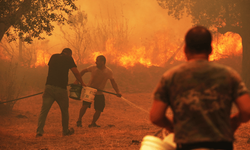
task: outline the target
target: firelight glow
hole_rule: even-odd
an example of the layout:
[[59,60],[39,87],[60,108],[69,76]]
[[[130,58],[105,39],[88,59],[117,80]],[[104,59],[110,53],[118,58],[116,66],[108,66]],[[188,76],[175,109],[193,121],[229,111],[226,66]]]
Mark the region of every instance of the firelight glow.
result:
[[[141,64],[147,67],[154,66],[164,67],[167,63],[172,63],[175,61],[185,61],[185,56],[183,51],[183,47],[180,47],[181,43],[174,43],[166,38],[158,37],[157,42],[153,42],[149,43],[147,47],[143,46],[134,46],[130,49],[124,50],[122,52],[116,49],[114,45],[116,40],[111,39],[107,40],[106,45],[106,49],[101,51],[93,51],[90,56],[86,58],[84,63],[94,63],[97,56],[100,55],[104,55],[110,63],[122,66],[126,68],[132,67],[137,64]],[[242,55],[242,40],[239,34],[234,33],[230,32],[223,34],[225,35],[220,34],[212,39],[214,39],[212,44],[213,50],[212,54],[210,56],[210,61],[214,61],[231,56],[238,56]],[[48,62],[51,55],[41,50],[37,50],[37,60],[34,66],[45,66]],[[174,59],[170,61],[171,57]]]

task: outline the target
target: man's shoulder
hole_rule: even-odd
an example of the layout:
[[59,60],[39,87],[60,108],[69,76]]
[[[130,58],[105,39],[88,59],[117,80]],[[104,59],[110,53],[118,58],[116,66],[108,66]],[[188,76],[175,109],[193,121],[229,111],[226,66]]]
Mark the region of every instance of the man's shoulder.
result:
[[57,54],[54,54],[50,57],[52,58],[53,57],[57,57],[61,54],[55,53]]
[[57,54],[54,54],[50,57],[53,58],[51,57],[56,58],[61,59],[59,58],[64,59],[73,59],[73,58],[67,55],[62,55],[64,54],[55,53]]
[[182,74],[199,71],[202,69],[203,72],[210,72],[208,71],[214,72],[218,74],[218,73],[229,74],[237,74],[237,72],[235,70],[228,66],[221,64],[213,62],[203,61],[203,63],[196,61],[198,62],[186,62],[173,67],[164,72],[163,76],[166,78],[168,78],[172,76],[177,73],[178,75],[178,73]]
[[180,71],[184,71],[183,70],[187,65],[187,63],[184,63],[180,64],[171,68],[164,72],[163,76],[165,77],[169,77],[173,75],[175,73]]
[[238,74],[236,70],[229,66],[221,64],[215,62],[211,62],[211,66],[216,69],[221,71],[221,73],[224,72],[224,73],[233,74]]
[[107,71],[112,72],[112,68],[111,70],[110,68],[106,66]]
[[91,65],[87,67],[87,69],[94,68],[92,69],[97,69],[97,66],[95,65]]
[[50,62],[58,61],[59,57],[60,54],[53,54],[50,58]]
[[90,71],[90,72],[95,70],[99,68],[96,67],[96,65],[91,65],[87,67],[86,70]]

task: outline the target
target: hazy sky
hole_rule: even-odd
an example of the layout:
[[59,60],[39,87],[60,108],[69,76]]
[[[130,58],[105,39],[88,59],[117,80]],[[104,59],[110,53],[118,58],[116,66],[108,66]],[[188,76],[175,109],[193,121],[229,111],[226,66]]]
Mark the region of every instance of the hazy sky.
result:
[[[156,0],[77,0],[76,5],[80,7],[80,9],[86,11],[88,18],[88,25],[96,24],[97,20],[104,19],[104,20],[110,18],[110,17],[123,18],[127,19],[128,23],[133,39],[137,39],[149,37],[155,32],[161,30],[169,30],[171,34],[170,36],[175,36],[183,38],[185,33],[191,26],[191,19],[186,17],[180,20],[177,20],[167,14],[167,10],[164,9],[159,6]],[[54,34],[51,39],[52,39],[50,43],[61,45]],[[54,32],[57,33],[60,31],[57,27]]]
[[110,16],[115,15],[118,17],[124,15],[125,18],[128,19],[129,27],[131,27],[135,33],[141,34],[142,37],[145,33],[150,35],[151,33],[165,28],[169,29],[173,31],[177,34],[182,36],[191,26],[191,22],[189,18],[185,18],[179,21],[167,15],[167,11],[159,6],[156,0],[93,0],[79,0],[76,2],[87,14],[89,23],[95,22],[95,19],[106,18]]

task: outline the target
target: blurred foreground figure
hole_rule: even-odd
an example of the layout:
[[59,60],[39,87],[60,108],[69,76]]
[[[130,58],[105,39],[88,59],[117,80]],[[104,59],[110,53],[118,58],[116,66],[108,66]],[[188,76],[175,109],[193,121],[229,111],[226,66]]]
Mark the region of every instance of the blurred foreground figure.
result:
[[48,63],[49,67],[48,73],[47,80],[44,93],[43,94],[43,102],[41,111],[39,116],[37,132],[37,137],[42,136],[44,132],[43,128],[44,128],[45,123],[47,115],[51,107],[55,100],[57,102],[61,110],[62,118],[63,135],[70,135],[74,133],[74,129],[73,128],[69,129],[68,127],[69,121],[69,112],[68,114],[69,101],[67,89],[68,81],[68,75],[69,69],[72,71],[77,80],[79,80],[82,86],[86,86],[85,85],[82,80],[81,76],[72,57],[72,53],[71,49],[67,48],[63,49],[63,50],[61,54],[56,54],[52,55]]
[[[112,70],[105,65],[106,63],[106,59],[103,55],[99,55],[96,59],[96,65],[88,66],[90,67],[83,69],[80,73],[82,77],[86,72],[91,72],[91,78],[87,86],[97,89],[102,90],[104,89],[108,79],[109,79],[114,90],[115,90],[118,97],[121,97],[121,93],[119,91],[117,84],[114,79]],[[95,123],[99,119],[101,112],[103,112],[105,105],[105,99],[104,95],[101,91],[97,91],[96,95],[95,93],[94,103],[94,107],[95,111],[92,122],[88,127],[101,127]],[[77,123],[77,127],[82,127],[82,122],[81,120],[87,109],[91,107],[91,102],[89,102],[83,101],[82,106],[79,113],[79,117]],[[78,82],[76,79],[75,84],[79,83]]]
[[[165,72],[154,92],[154,101],[150,113],[150,119],[152,123],[160,127],[165,128],[171,132],[174,132],[175,136],[174,140],[177,145],[177,150],[189,150],[201,148],[204,150],[213,150],[217,149],[224,150],[232,150],[233,148],[234,133],[241,123],[247,122],[250,118],[250,98],[246,87],[238,73],[234,70],[228,67],[212,62],[208,62],[212,49],[211,45],[212,39],[211,33],[204,27],[200,26],[196,26],[188,31],[185,37],[185,54],[188,61]],[[169,118],[165,116],[166,110],[170,106],[173,112],[173,118]],[[233,102],[238,108],[240,112],[230,115]]]

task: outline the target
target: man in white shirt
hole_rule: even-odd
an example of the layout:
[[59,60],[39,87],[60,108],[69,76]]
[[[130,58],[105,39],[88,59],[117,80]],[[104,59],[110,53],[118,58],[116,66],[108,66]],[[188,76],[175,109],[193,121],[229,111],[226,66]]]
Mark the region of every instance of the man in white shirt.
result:
[[[108,79],[109,80],[110,80],[112,86],[114,90],[115,90],[118,97],[121,97],[121,94],[118,88],[117,84],[114,79],[112,70],[105,65],[106,63],[106,59],[103,55],[99,55],[96,59],[96,65],[93,65],[88,67],[84,69],[80,72],[81,76],[88,72],[91,72],[91,78],[87,86],[97,89],[98,89],[97,93],[95,94],[94,103],[95,112],[93,118],[92,123],[87,127],[101,127],[95,123],[99,118],[102,111],[103,113],[103,110],[105,106],[105,98],[102,92],[100,91],[104,89]],[[91,107],[91,102],[89,102],[83,101],[83,104],[81,108],[79,113],[79,117],[77,123],[77,127],[82,127],[82,118],[85,113],[87,109]],[[78,83],[78,81],[75,81],[75,83]]]

